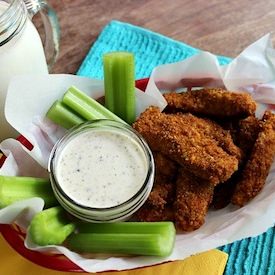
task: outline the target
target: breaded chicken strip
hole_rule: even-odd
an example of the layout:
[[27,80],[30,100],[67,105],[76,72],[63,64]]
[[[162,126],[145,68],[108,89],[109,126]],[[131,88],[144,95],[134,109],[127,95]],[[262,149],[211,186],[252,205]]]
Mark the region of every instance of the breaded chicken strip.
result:
[[156,175],[158,175],[167,177],[167,180],[172,180],[176,177],[177,169],[178,168],[176,163],[168,158],[164,155],[162,153],[153,151],[153,156],[154,158],[156,171]]
[[161,210],[155,207],[153,207],[146,202],[142,207],[142,208],[138,210],[135,214],[135,218],[139,221],[149,222],[164,221],[174,221],[174,211],[171,205],[169,205],[165,206],[165,208]]
[[258,119],[254,116],[250,116],[246,118],[239,121],[237,127],[234,128],[234,134],[236,143],[243,152],[243,156],[241,164],[239,170],[233,174],[231,178],[227,181],[218,185],[215,187],[212,205],[215,209],[221,209],[229,204],[233,195],[236,185],[240,178],[243,168],[243,166],[246,162],[250,155],[259,133],[260,129],[260,123]]
[[[177,115],[161,113],[157,107],[149,107],[146,111],[142,113],[138,120],[132,126],[145,138],[152,150],[159,151],[185,168],[194,174],[194,175],[209,181],[214,185],[227,180],[238,167],[238,157],[233,153],[231,154],[223,149],[220,141],[213,138],[215,134],[210,134],[207,129],[209,122],[203,119],[197,118],[190,114]],[[217,126],[216,130],[224,130]],[[238,147],[231,151],[238,151]],[[205,127],[201,126],[205,123]],[[233,141],[231,146],[234,146]]]
[[172,201],[173,201],[175,188],[175,184],[168,177],[161,175],[157,174],[155,178],[152,190],[147,200],[148,203],[152,206],[156,207],[161,210],[163,209],[166,204]]
[[240,179],[237,184],[231,202],[237,205],[242,206],[257,195],[261,191],[263,187],[275,155],[275,115],[270,112],[266,112],[261,123],[260,127],[260,131],[258,135],[257,139],[254,145],[250,156],[245,166]]
[[[166,220],[168,204],[174,202],[175,185],[175,181],[177,174],[177,164],[159,152],[152,151],[154,157],[156,172],[154,182],[152,190],[145,204],[141,208],[136,215],[139,220],[148,221],[153,221],[158,219],[162,220]],[[171,214],[168,215],[170,218]]]
[[210,204],[212,200],[214,190],[214,186],[208,182],[201,179],[195,177],[188,172],[181,169],[176,184],[176,197],[174,205],[176,227],[181,230],[186,231],[192,231],[198,229],[204,222],[207,211]]
[[153,188],[147,200],[143,206],[139,209],[135,215],[136,218],[141,221],[150,221],[173,220],[170,211],[167,210],[172,208],[168,206],[174,201],[175,186],[175,182],[167,181],[167,177],[161,175],[157,175],[154,182]]
[[154,152],[153,150],[153,154],[155,163],[155,177],[153,187],[148,199],[148,203],[152,206],[158,207],[161,210],[163,210],[164,206],[168,203],[173,200],[173,197],[175,186],[174,182],[176,178],[177,172],[177,164],[159,152]]
[[205,134],[205,136],[209,137],[215,140],[220,147],[226,152],[230,155],[235,156],[239,161],[242,157],[242,153],[239,147],[237,147],[234,143],[231,135],[229,130],[225,130],[219,125],[215,122],[208,119],[202,119],[197,117],[190,114],[174,114],[175,118],[177,117],[175,116],[183,116],[185,121],[189,124],[192,125],[197,128],[200,132]]
[[214,209],[220,209],[226,207],[230,202],[236,185],[239,175],[239,171],[238,171],[234,173],[230,179],[223,183],[219,184],[215,187],[214,192],[213,199],[211,205]]
[[247,159],[248,158],[255,143],[259,133],[260,129],[260,124],[259,120],[255,117],[254,116],[250,116],[246,118],[239,121],[237,139],[236,143],[243,152]]
[[173,92],[164,94],[164,96],[168,103],[167,109],[171,111],[176,111],[189,112],[195,114],[221,118],[234,117],[243,118],[254,114],[256,109],[256,103],[249,94],[245,93],[240,93],[230,92],[222,89],[212,88],[206,89],[189,91],[181,93],[177,93]]

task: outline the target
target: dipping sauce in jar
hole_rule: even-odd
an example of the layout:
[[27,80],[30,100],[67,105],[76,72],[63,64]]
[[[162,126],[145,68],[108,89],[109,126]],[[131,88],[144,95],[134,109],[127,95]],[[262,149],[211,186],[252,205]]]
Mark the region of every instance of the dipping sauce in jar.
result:
[[61,205],[74,215],[82,219],[92,221],[121,220],[125,215],[128,217],[140,207],[147,198],[152,187],[154,172],[154,166],[152,156],[149,148],[145,141],[129,126],[117,122],[106,120],[97,121],[85,123],[75,128],[59,141],[53,150],[49,166],[52,184],[54,192]]
[[112,129],[95,129],[97,130],[83,132],[70,141],[60,155],[56,168],[58,182],[65,193],[76,202],[91,207],[102,208],[116,206],[130,199],[142,186],[146,177],[146,169],[147,165],[144,153],[136,141],[118,130]]

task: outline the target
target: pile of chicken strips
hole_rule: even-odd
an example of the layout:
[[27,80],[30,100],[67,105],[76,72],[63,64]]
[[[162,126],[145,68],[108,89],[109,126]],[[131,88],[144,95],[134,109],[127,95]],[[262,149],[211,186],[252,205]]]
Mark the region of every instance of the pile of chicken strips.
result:
[[242,207],[257,195],[263,188],[271,166],[275,152],[275,115],[266,110],[261,120],[255,117],[256,103],[248,93],[232,92],[221,89],[202,89],[178,93],[172,92],[164,94],[168,104],[162,113],[157,107],[150,107],[144,111],[133,125],[134,129],[138,131],[145,139],[153,152],[156,169],[154,185],[147,201],[137,213],[136,218],[141,221],[174,221],[179,231],[193,231],[202,226],[209,208],[220,209],[231,203]]

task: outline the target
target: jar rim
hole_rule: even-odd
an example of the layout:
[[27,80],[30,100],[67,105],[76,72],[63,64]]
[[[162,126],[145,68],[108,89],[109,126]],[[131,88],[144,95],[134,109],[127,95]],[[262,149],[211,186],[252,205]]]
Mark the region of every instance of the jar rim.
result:
[[21,32],[25,25],[27,20],[27,9],[23,1],[21,0],[12,0],[10,3],[1,1],[0,3],[2,2],[7,4],[7,9],[5,9],[3,13],[0,14],[0,47],[7,43],[14,37]]
[[[129,125],[119,122],[111,120],[105,119],[100,119],[98,120],[88,121],[78,125],[74,127],[57,142],[52,150],[49,160],[48,166],[48,170],[50,174],[51,182],[60,196],[71,204],[85,211],[100,212],[105,211],[107,212],[117,210],[126,206],[130,203],[134,201],[142,195],[149,182],[151,177],[154,172],[154,162],[152,153],[147,143],[141,135],[134,129]],[[117,205],[108,207],[92,207],[78,203],[65,193],[59,184],[57,179],[55,175],[55,166],[56,154],[61,153],[57,151],[66,141],[70,142],[77,133],[78,129],[89,129],[89,126],[98,126],[100,127],[90,128],[91,129],[97,129],[101,127],[101,126],[105,126],[105,129],[109,127],[111,128],[113,127],[117,129],[122,130],[127,133],[131,133],[132,137],[131,138],[135,137],[143,151],[147,161],[147,170],[146,177],[142,185],[135,194],[125,201]],[[62,151],[62,147],[60,150]]]
[[[57,192],[56,196],[58,197],[59,195],[59,201],[62,207],[74,216],[79,219],[90,222],[114,222],[124,220],[131,216],[134,213],[143,205],[149,194],[151,190],[151,189],[146,190],[145,188],[143,192],[141,198],[140,196],[138,201],[137,201],[128,208],[123,211],[114,213],[112,215],[108,215],[108,212],[101,211],[94,211],[92,214],[91,211],[86,209],[86,213],[82,211],[78,211],[74,210],[71,206],[67,204],[68,202],[63,200],[63,199]],[[97,215],[101,213],[102,215],[102,212],[105,214],[104,218]]]
[[13,8],[15,4],[18,0],[13,0],[9,3],[5,1],[0,1],[6,3],[8,6],[6,10],[4,10],[4,12],[0,14],[0,24],[3,20],[4,22],[4,20],[7,15]]

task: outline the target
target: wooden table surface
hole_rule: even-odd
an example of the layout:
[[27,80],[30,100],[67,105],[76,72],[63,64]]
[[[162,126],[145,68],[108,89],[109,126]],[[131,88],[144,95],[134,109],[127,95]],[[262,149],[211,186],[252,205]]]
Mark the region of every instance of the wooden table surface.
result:
[[[114,19],[134,24],[157,32],[199,48],[218,54],[233,57],[240,53],[245,47],[265,34],[275,30],[275,0],[159,0],[47,0],[56,11],[60,21],[61,29],[61,48],[58,60],[53,69],[53,73],[75,73],[89,49],[98,36],[102,29],[110,20]],[[275,41],[275,34],[272,40]]]

